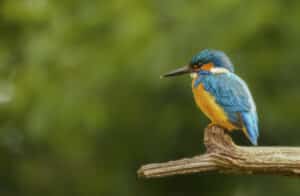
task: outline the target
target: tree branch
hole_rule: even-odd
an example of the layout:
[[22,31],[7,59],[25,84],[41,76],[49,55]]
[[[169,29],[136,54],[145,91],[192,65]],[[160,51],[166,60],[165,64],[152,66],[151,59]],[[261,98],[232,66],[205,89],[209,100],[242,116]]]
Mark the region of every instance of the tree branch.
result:
[[207,150],[205,154],[190,158],[186,158],[178,160],[161,163],[148,164],[141,167],[138,171],[138,176],[145,178],[163,177],[168,176],[184,174],[199,173],[215,171],[225,173],[250,174],[267,174],[300,176],[300,148],[284,147],[243,147],[235,145],[230,136],[225,133],[223,129],[216,126],[205,128],[204,142]]

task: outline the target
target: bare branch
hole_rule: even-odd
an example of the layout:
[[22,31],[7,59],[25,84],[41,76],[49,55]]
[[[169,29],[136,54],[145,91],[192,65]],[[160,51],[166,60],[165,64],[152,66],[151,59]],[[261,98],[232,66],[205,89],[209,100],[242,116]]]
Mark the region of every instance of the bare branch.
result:
[[235,145],[230,136],[225,133],[223,129],[215,126],[204,129],[205,131],[204,142],[207,150],[205,154],[190,158],[186,158],[179,160],[162,163],[150,164],[142,166],[138,171],[138,176],[146,178],[162,177],[175,175],[208,172],[215,171],[225,173],[248,174],[267,174],[300,176],[300,148],[284,147],[243,147]]

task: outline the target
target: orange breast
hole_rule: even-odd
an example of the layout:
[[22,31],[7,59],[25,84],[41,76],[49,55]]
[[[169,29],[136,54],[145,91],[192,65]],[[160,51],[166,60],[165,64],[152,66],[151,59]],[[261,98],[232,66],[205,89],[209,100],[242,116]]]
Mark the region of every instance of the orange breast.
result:
[[215,102],[215,98],[208,92],[204,89],[203,84],[199,84],[195,89],[194,85],[195,79],[192,84],[193,85],[192,87],[195,101],[197,105],[203,112],[212,122],[217,124],[229,130],[238,129],[231,123],[230,123],[224,110]]

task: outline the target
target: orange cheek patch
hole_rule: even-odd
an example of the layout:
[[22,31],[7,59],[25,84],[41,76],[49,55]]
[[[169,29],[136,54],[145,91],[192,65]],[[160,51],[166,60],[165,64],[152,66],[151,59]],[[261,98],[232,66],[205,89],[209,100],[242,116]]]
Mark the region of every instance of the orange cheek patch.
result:
[[204,70],[208,71],[212,68],[214,67],[213,63],[206,63],[208,64],[203,64],[201,67],[202,70]]

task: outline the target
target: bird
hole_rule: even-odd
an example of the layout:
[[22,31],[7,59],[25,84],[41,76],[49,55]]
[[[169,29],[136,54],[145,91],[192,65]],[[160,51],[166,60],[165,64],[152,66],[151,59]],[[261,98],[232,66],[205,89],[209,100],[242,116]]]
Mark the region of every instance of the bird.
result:
[[212,49],[204,49],[195,55],[187,65],[169,72],[160,77],[171,77],[186,74],[190,74],[192,81],[192,90],[196,104],[205,115],[209,118],[211,122],[209,126],[217,125],[230,132],[236,130],[241,130],[248,139],[252,145],[258,145],[259,130],[258,125],[258,117],[255,103],[250,91],[245,81],[238,76],[234,71],[234,66],[230,59],[223,51]]

